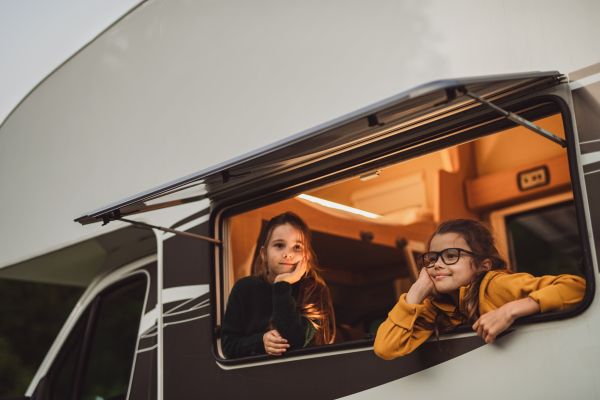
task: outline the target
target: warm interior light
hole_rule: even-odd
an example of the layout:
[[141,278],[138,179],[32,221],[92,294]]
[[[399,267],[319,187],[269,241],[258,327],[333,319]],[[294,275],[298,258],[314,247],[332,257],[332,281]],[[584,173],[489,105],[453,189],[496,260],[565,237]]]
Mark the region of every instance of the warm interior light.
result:
[[363,216],[369,218],[376,219],[382,216],[365,211],[347,206],[326,200],[308,195],[302,194],[297,197],[310,201],[317,203],[326,207],[332,208]]

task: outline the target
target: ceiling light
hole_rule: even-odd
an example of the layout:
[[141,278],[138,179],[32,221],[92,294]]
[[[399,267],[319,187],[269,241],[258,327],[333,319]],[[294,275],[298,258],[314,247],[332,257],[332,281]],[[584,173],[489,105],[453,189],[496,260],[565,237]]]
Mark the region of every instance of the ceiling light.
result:
[[361,215],[368,218],[376,219],[382,216],[365,211],[347,206],[319,198],[304,194],[302,194],[297,197],[310,201],[317,203],[326,207],[342,210],[351,213]]

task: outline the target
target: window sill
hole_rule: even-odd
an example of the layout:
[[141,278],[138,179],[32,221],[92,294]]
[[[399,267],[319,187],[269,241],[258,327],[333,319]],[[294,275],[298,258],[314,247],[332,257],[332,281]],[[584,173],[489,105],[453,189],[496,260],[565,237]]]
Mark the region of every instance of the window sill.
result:
[[225,359],[215,355],[215,359],[220,367],[224,369],[244,368],[273,363],[293,361],[308,358],[312,358],[329,356],[360,351],[364,351],[372,349],[375,339],[371,338],[362,340],[318,346],[289,351],[280,356],[273,356],[266,354],[230,359]]

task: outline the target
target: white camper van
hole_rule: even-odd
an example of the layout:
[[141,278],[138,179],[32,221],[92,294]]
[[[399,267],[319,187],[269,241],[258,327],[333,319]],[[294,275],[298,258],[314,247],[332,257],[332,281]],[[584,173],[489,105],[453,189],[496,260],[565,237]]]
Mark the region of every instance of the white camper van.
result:
[[[338,118],[247,153],[94,210],[72,216],[80,229],[97,229],[47,254],[65,253],[73,266],[59,271],[77,271],[77,259],[89,261],[89,283],[38,370],[25,395],[33,399],[89,399],[272,398],[357,399],[434,398],[596,398],[600,389],[596,376],[600,363],[600,348],[596,340],[600,314],[596,292],[600,223],[600,63],[567,75],[565,71],[523,72],[430,81]],[[373,353],[374,333],[389,311],[419,275],[414,261],[439,223],[452,218],[473,218],[491,223],[511,270],[540,275],[575,274],[587,280],[585,297],[576,308],[522,318],[492,344],[487,344],[466,325],[440,335],[440,346],[433,337],[409,355],[387,362]],[[280,357],[258,355],[228,360],[222,352],[220,330],[229,294],[236,281],[250,274],[266,220],[288,210],[300,215],[312,230],[314,249],[333,299],[338,332],[334,343],[291,351]],[[0,277],[23,278],[29,274],[53,274],[43,268],[44,253],[0,269]],[[2,125],[7,131],[25,122],[35,106],[25,102]],[[122,171],[131,181],[145,171],[137,165]],[[93,185],[110,185],[110,177],[104,176]],[[198,154],[212,152],[210,142]],[[149,9],[135,11],[141,19]],[[98,254],[92,264],[88,254]],[[141,76],[142,84],[153,77]]]

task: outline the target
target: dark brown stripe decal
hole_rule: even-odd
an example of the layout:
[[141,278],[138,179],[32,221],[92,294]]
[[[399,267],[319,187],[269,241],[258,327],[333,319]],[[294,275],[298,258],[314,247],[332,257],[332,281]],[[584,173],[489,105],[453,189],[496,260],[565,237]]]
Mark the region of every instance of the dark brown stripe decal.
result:
[[584,154],[596,152],[600,151],[600,139],[599,141],[582,144],[580,146],[581,153]]
[[584,164],[583,169],[584,173],[594,172],[600,170],[600,161],[589,164],[585,165]]
[[600,73],[600,63],[597,63],[575,71],[568,74],[569,76],[569,80],[572,81],[579,80],[595,74]]

